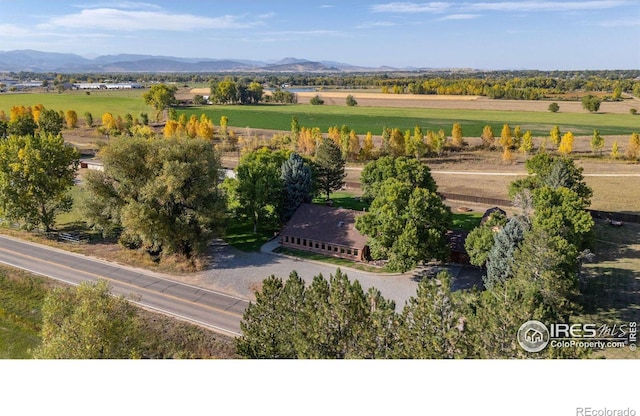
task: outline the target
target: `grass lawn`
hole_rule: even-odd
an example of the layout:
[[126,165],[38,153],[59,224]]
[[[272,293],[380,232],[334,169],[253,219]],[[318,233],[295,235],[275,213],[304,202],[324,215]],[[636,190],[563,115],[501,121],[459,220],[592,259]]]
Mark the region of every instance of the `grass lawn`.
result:
[[363,271],[377,273],[391,273],[386,267],[382,268],[359,263],[345,259],[322,255],[322,254],[315,253],[299,250],[283,247],[279,247],[273,252],[284,254],[303,259],[318,261],[338,266],[339,267],[348,267]]
[[266,243],[269,239],[273,237],[278,230],[278,228],[273,226],[266,226],[258,227],[258,233],[253,233],[253,224],[248,220],[240,220],[233,218],[229,218],[225,231],[224,240],[232,246],[242,251],[249,252],[259,251],[261,246]]
[[[369,204],[360,199],[361,198],[349,192],[339,191],[331,194],[331,198],[334,207],[339,207],[358,211],[362,211],[369,208]],[[325,195],[322,195],[311,201],[315,204],[324,205],[325,203]]]
[[468,231],[470,231],[479,226],[483,213],[476,212],[462,213],[457,212],[453,212],[452,215],[453,224],[452,227],[454,229],[462,229]]
[[89,192],[83,186],[75,185],[69,191],[69,193],[73,199],[73,204],[72,208],[69,212],[59,213],[56,217],[56,228],[67,228],[71,225],[84,223],[84,218],[82,214],[82,205],[84,200],[89,196]]

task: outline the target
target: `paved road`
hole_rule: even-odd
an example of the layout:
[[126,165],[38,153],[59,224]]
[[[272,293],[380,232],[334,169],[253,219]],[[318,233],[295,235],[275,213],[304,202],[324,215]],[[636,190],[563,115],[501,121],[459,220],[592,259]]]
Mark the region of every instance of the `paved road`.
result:
[[107,280],[111,284],[113,293],[125,296],[141,306],[190,321],[228,335],[239,335],[242,315],[248,304],[247,299],[213,290],[199,287],[172,280],[155,273],[123,266],[5,236],[0,236],[0,262],[75,285],[85,281]]
[[[169,276],[117,264],[6,236],[0,234],[0,262],[75,285],[85,281],[107,280],[111,285],[113,293],[124,296],[144,307],[199,324],[219,332],[234,336],[240,335],[240,323],[245,309],[263,280],[272,274],[286,279],[291,271],[295,270],[309,285],[315,275],[321,274],[327,278],[336,271],[336,266],[276,255],[269,252],[278,243],[274,242],[263,247],[264,252],[247,253],[236,250],[220,240],[212,246],[213,264],[206,270],[197,274],[174,276]],[[379,289],[385,298],[396,301],[396,310],[400,311],[411,296],[415,296],[418,282],[429,269],[424,268],[407,274],[381,275],[343,268],[351,280],[358,280],[365,291],[372,287]],[[482,281],[477,269],[449,265],[448,270],[454,275],[453,288],[465,288]]]

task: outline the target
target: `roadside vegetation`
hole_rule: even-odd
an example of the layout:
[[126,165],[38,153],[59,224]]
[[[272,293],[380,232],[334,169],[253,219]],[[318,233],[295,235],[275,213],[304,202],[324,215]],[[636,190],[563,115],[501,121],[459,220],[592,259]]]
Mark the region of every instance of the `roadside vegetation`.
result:
[[[137,357],[162,359],[173,358],[236,358],[235,350],[232,339],[199,327],[158,314],[123,304],[119,299],[108,296],[108,286],[86,284],[82,291],[78,288],[71,288],[61,283],[4,266],[0,266],[0,343],[0,359],[29,359],[37,355],[42,358],[130,358],[133,351]],[[126,351],[109,349],[108,345],[120,348],[123,333],[116,318],[117,308],[101,308],[111,303],[118,304],[125,309],[129,324],[136,327],[137,338],[130,338],[131,343]],[[92,316],[97,320],[91,324],[81,318],[86,325],[82,329],[88,331],[94,329],[95,333],[75,333],[72,341],[70,332],[73,321],[61,317],[74,314],[76,318]],[[114,329],[110,332],[99,328],[108,324]],[[82,316],[82,308],[89,314]],[[58,311],[63,305],[65,310]],[[59,304],[64,299],[66,304]],[[92,349],[84,348],[90,345]]]

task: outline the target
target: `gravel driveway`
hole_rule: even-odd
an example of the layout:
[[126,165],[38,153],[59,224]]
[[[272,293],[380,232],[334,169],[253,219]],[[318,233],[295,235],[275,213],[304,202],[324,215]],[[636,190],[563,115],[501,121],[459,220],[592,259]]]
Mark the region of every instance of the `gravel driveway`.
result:
[[[296,270],[301,278],[310,284],[314,276],[320,273],[327,278],[336,271],[336,266],[313,261],[303,260],[269,253],[273,248],[277,247],[277,240],[263,246],[263,252],[242,252],[221,241],[215,242],[211,249],[214,260],[208,269],[194,276],[191,283],[234,294],[252,300],[254,291],[260,288],[261,282],[271,274],[286,279],[292,270]],[[372,286],[380,290],[385,298],[396,300],[397,310],[401,310],[405,303],[410,297],[415,295],[420,275],[429,271],[424,268],[405,274],[378,274],[365,272],[353,269],[341,268],[351,280],[358,280],[365,291]],[[480,275],[478,270],[459,266],[451,266],[447,268],[457,277],[454,281],[454,288],[467,287],[471,284],[477,283]]]

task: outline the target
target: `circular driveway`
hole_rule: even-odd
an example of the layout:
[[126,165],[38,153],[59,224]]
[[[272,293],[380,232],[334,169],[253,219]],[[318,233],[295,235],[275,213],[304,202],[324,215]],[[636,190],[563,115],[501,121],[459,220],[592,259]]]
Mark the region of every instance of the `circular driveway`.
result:
[[[252,300],[255,290],[259,290],[262,281],[271,275],[286,279],[293,270],[309,285],[315,276],[321,274],[328,279],[330,274],[334,274],[338,266],[269,253],[273,248],[277,247],[277,240],[263,246],[263,252],[242,252],[221,241],[217,241],[211,246],[213,261],[208,269],[195,275],[192,283],[216,289]],[[415,296],[419,280],[430,271],[430,267],[423,267],[404,274],[376,274],[343,267],[341,269],[352,280],[358,280],[365,291],[372,287],[379,289],[384,297],[395,301],[397,310],[401,310],[405,303],[411,296]],[[453,289],[467,287],[481,280],[481,272],[473,268],[458,266],[446,266],[454,277]]]

